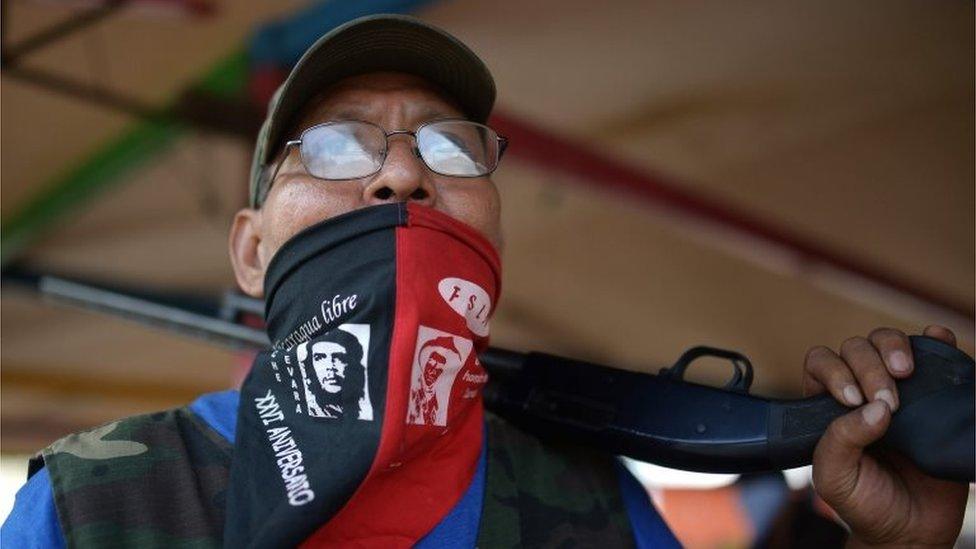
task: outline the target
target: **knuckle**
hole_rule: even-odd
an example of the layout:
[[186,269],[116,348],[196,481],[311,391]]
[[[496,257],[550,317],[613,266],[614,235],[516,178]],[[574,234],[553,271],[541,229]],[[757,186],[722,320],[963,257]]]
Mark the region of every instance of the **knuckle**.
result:
[[872,367],[863,374],[861,380],[862,384],[871,387],[893,387],[894,383],[893,378],[881,367]]
[[801,382],[804,387],[808,387],[812,388],[820,384],[820,380],[809,371],[805,370],[802,374],[801,378]]
[[830,423],[824,433],[824,438],[840,443],[844,441],[846,428],[842,426],[839,418]]
[[842,355],[847,355],[864,349],[866,345],[870,345],[870,342],[865,338],[861,336],[855,336],[847,339],[840,345]]
[[902,342],[906,339],[906,335],[901,331],[893,328],[885,327],[880,327],[875,329],[869,334],[868,339],[869,339],[880,344],[887,343],[897,343]]
[[878,375],[882,374],[887,375],[884,371],[884,363],[879,353],[873,346],[868,343],[866,347],[861,347],[854,349],[850,349],[845,353],[843,358],[858,379],[862,381],[866,379],[870,375]]
[[810,348],[806,353],[805,358],[805,364],[809,367],[833,356],[833,351],[827,347],[822,345],[818,345]]
[[804,397],[815,395],[821,393],[823,390],[823,386],[814,380],[808,377],[804,377],[802,384],[801,390]]
[[825,432],[825,437],[828,437],[843,447],[857,446],[854,443],[856,439],[855,434],[855,428],[849,420],[849,416],[842,416],[831,423]]
[[827,380],[830,384],[835,385],[846,384],[852,382],[853,376],[849,368],[840,365],[836,365],[826,373]]

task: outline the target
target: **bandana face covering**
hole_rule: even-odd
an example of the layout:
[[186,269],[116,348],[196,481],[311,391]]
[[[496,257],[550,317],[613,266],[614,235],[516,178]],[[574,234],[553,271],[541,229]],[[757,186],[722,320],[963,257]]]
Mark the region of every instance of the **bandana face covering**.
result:
[[472,479],[481,449],[483,424],[481,390],[488,378],[476,356],[488,345],[489,320],[498,296],[500,271],[497,252],[477,231],[437,211],[413,205],[391,204],[357,210],[306,229],[286,243],[271,261],[265,282],[267,328],[274,349],[259,354],[242,388],[228,498],[224,542],[230,547],[336,546],[409,547],[429,532],[460,499]]

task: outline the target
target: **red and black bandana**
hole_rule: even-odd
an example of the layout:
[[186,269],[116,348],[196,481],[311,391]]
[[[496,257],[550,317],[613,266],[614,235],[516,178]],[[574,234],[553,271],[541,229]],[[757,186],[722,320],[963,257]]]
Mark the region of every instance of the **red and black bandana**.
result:
[[477,357],[488,346],[489,320],[500,291],[500,263],[494,247],[474,229],[439,212],[415,205],[391,204],[357,210],[310,227],[288,241],[272,259],[265,282],[267,328],[274,349],[260,354],[243,386],[227,505],[225,545],[260,547],[350,545],[365,547],[409,547],[429,532],[458,501],[472,480],[482,443],[483,416],[481,390],[488,378]]

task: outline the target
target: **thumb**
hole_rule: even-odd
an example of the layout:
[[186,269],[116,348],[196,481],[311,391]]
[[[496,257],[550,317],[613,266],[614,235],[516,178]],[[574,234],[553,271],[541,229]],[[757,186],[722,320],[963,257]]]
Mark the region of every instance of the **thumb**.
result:
[[839,511],[851,501],[855,493],[861,473],[861,458],[866,447],[883,436],[890,422],[891,413],[886,402],[878,399],[842,416],[832,422],[819,442],[815,450],[813,460],[813,483],[822,499]]

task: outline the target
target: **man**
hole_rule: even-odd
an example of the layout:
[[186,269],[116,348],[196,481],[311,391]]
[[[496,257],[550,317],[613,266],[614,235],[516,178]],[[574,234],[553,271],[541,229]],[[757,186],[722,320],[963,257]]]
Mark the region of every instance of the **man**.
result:
[[[470,226],[498,248],[502,246],[499,195],[491,179],[477,164],[454,156],[476,176],[442,175],[429,167],[436,144],[415,144],[414,138],[424,124],[445,119],[486,120],[494,99],[494,84],[480,60],[452,37],[409,18],[388,16],[358,20],[321,39],[303,57],[276,98],[258,143],[252,177],[252,204],[235,215],[230,236],[230,256],[238,284],[246,294],[263,298],[265,273],[281,245],[308,226],[356,209],[394,202],[407,202],[438,210]],[[223,517],[219,494],[225,493],[237,398],[234,392],[201,398],[186,410],[157,415],[136,424],[142,429],[157,429],[159,439],[185,450],[186,458],[163,455],[151,444],[118,441],[111,433],[134,428],[125,421],[60,441],[44,452],[44,466],[19,493],[16,505],[2,532],[5,544],[24,546],[87,545],[186,542],[218,544]],[[850,546],[952,546],[960,530],[968,486],[930,478],[896,455],[865,452],[866,447],[883,436],[899,403],[895,380],[912,375],[913,359],[906,335],[884,328],[845,341],[838,350],[814,346],[805,358],[803,381],[806,394],[828,392],[852,411],[833,422],[816,448],[813,475],[817,491],[851,529]],[[513,544],[555,543],[554,538],[531,537],[569,532],[569,543],[619,545],[674,545],[673,539],[633,480],[622,476],[619,487],[601,473],[588,476],[589,466],[573,448],[551,446],[491,420],[487,452],[508,452],[506,459],[530,451],[529,468],[503,486],[476,473],[463,497],[419,545],[491,546],[478,530],[499,528],[496,539],[517,539]],[[311,127],[352,119],[380,128],[388,142],[344,141],[342,148],[299,149],[288,144]],[[624,524],[606,522],[600,511],[541,535],[532,518],[545,515],[564,498],[586,509],[613,509],[622,500]],[[345,166],[357,174],[376,167],[369,176],[327,181],[313,175],[325,166],[343,166],[344,156],[376,164]],[[148,493],[132,484],[159,473],[171,484],[188,475],[188,485]],[[505,498],[533,507],[526,514],[487,505]],[[924,334],[955,344],[954,334],[941,327],[926,327]],[[189,470],[181,462],[199,455],[207,456],[208,465]],[[569,491],[557,482],[570,482],[584,476],[586,482]],[[134,461],[140,455],[153,455],[163,465]],[[557,461],[566,471],[547,470],[547,463]],[[421,482],[438,483],[437,470]],[[586,523],[600,523],[600,530],[586,530]],[[152,422],[175,426],[160,431]],[[107,476],[120,479],[109,484],[99,480]],[[107,458],[101,450],[116,442]],[[185,433],[174,441],[171,432]]]

